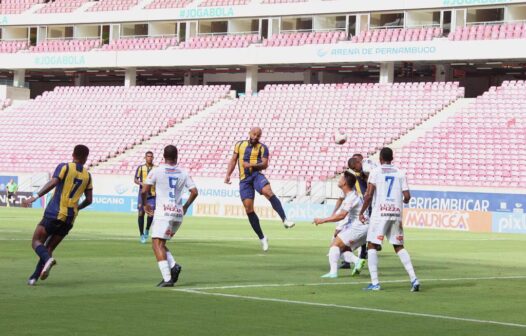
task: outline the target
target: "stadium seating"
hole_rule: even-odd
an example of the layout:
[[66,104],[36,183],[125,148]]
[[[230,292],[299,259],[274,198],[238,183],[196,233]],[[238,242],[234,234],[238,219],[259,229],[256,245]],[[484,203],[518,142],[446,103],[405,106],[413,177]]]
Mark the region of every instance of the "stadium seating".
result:
[[203,0],[200,4],[199,6],[202,7],[223,6],[228,6],[245,5],[249,4],[252,0]]
[[8,108],[4,113],[0,113],[0,124],[3,128],[0,139],[3,145],[0,149],[0,171],[35,172],[50,172],[58,162],[70,160],[73,146],[79,143],[88,145],[91,151],[89,164],[94,164],[117,154],[159,133],[206,108],[227,95],[230,87],[226,86],[148,86],[126,87],[60,87],[24,104]]
[[0,4],[0,14],[19,14],[24,12],[30,9],[33,5],[46,2],[44,0],[3,0]]
[[397,28],[375,29],[362,32],[353,37],[351,41],[358,43],[379,42],[377,43],[388,42],[404,42],[417,41],[428,41],[434,38],[442,36],[443,32],[440,27],[424,27],[422,28]]
[[86,39],[84,40],[47,40],[40,42],[35,46],[28,47],[30,52],[37,52],[41,53],[48,52],[84,52],[89,51],[95,48],[100,48],[102,44],[101,39]]
[[290,3],[297,3],[306,2],[310,0],[264,0],[260,3],[265,4],[273,4]]
[[50,2],[43,7],[39,9],[36,13],[44,14],[47,13],[70,13],[81,7],[85,3],[91,0],[54,0],[56,1]]
[[18,50],[23,50],[28,48],[30,43],[26,40],[3,40],[5,41],[0,41],[0,53],[14,53],[20,51]]
[[144,8],[147,9],[156,9],[175,8],[182,8],[187,6],[193,2],[195,0],[155,0],[149,4]]
[[512,81],[503,83],[502,87],[493,87],[487,92],[454,116],[443,122],[401,150],[397,155],[396,160],[406,171],[411,184],[492,187],[526,187],[526,147],[526,81]]
[[[464,91],[455,83],[401,83],[391,85],[369,84],[269,85],[257,96],[240,98],[226,106],[213,112],[194,126],[187,126],[168,140],[153,142],[151,149],[158,157],[167,141],[175,144],[181,149],[181,164],[190,170],[193,175],[208,177],[224,177],[227,163],[231,155],[235,142],[246,138],[249,127],[256,125],[263,127],[263,142],[269,145],[271,165],[265,173],[272,177],[284,179],[321,180],[329,178],[342,169],[350,153],[359,152],[366,154],[374,151],[398,138],[462,95]],[[107,173],[132,174],[134,166],[142,161],[143,153],[137,153],[106,169]],[[332,135],[340,128],[352,137],[345,145],[335,145]]]
[[88,11],[121,11],[128,10],[138,5],[139,0],[99,0],[96,4],[91,7],[86,10]]
[[190,39],[180,44],[178,48],[187,49],[215,48],[243,48],[247,47],[253,43],[258,43],[260,39],[257,34],[233,34],[229,35],[213,35],[197,36]]
[[143,37],[127,38],[121,37],[121,39],[113,40],[108,44],[103,46],[102,50],[110,51],[129,50],[160,50],[165,49],[171,46],[177,46],[178,38],[174,36],[170,37]]
[[526,38],[526,23],[522,22],[516,23],[495,24],[479,25],[472,25],[460,28],[449,34],[448,38],[452,41],[479,40],[513,39]]
[[263,40],[262,46],[269,47],[278,47],[299,46],[309,44],[327,44],[336,43],[340,41],[346,40],[346,35],[344,31],[328,31],[324,32],[298,32],[274,34],[270,38]]

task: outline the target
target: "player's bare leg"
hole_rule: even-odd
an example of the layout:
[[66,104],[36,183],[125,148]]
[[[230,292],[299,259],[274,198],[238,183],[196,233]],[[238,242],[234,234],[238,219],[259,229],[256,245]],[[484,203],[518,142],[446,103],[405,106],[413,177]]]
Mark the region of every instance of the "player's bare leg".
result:
[[294,227],[295,223],[287,219],[285,212],[279,199],[273,192],[269,183],[262,188],[262,193],[270,202],[274,210],[277,212],[281,219],[283,223],[285,228],[290,228]]

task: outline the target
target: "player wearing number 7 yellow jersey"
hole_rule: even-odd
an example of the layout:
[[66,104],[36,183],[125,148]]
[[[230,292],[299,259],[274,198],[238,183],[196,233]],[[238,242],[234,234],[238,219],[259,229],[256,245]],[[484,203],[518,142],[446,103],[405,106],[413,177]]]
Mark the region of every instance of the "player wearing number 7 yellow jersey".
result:
[[[56,260],[52,257],[52,253],[72,228],[78,211],[88,206],[92,203],[92,180],[91,175],[84,166],[87,160],[89,153],[89,148],[81,144],[74,147],[72,163],[62,163],[58,165],[50,181],[45,184],[37,194],[38,197],[31,197],[23,201],[23,206],[27,207],[36,200],[54,189],[55,189],[52,199],[45,210],[43,218],[36,228],[33,235],[32,242],[32,246],[36,253],[40,258],[34,273],[30,277],[28,281],[28,285],[35,285],[38,279],[45,280],[48,276],[51,269],[56,263]],[[85,198],[79,206],[79,200],[83,194]]]

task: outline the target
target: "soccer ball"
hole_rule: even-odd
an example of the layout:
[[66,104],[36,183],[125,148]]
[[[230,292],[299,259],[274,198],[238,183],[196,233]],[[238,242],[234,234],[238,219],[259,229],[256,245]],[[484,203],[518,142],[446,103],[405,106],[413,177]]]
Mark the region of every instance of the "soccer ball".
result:
[[334,139],[335,143],[340,145],[344,144],[347,140],[347,134],[339,131],[336,131],[334,135]]

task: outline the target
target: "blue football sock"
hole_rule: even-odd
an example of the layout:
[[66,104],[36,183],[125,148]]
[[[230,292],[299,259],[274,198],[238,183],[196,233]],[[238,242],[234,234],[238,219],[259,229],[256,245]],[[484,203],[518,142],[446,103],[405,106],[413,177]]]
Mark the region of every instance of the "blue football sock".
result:
[[30,279],[38,279],[41,273],[45,263],[44,263],[41,258],[38,262],[34,272],[30,277]]
[[247,214],[250,223],[255,233],[258,235],[259,239],[263,239],[264,237],[260,224],[259,219],[255,212],[250,212],[252,213]]
[[142,237],[144,234],[144,215],[139,215],[138,218],[138,223],[140,234]]
[[151,216],[153,217],[148,216],[147,219],[146,231],[149,231],[153,221],[153,219],[155,217]]
[[278,196],[273,195],[269,200],[273,208],[278,214],[282,220],[283,221],[287,220],[286,219],[286,216],[284,210],[280,201],[277,197]]
[[48,250],[44,245],[39,245],[35,250],[35,251],[42,261],[45,263],[50,257]]

